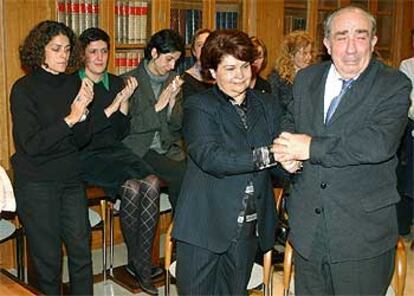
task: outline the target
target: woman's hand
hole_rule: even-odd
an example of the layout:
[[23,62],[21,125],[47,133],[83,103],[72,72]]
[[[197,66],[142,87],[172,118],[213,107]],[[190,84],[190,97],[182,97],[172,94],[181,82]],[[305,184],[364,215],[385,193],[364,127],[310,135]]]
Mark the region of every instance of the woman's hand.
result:
[[108,118],[114,113],[119,110],[124,114],[126,115],[128,112],[129,102],[128,100],[132,95],[138,86],[138,83],[135,77],[128,77],[126,80],[125,84],[126,84],[124,88],[119,92],[118,93],[112,103],[105,109],[105,113]]
[[155,105],[155,111],[158,112],[162,111],[168,104],[170,110],[173,108],[175,104],[177,94],[181,91],[181,87],[184,82],[179,76],[176,76],[170,83],[162,92],[156,104]]
[[86,77],[82,82],[80,89],[77,95],[73,101],[71,105],[71,111],[69,115],[64,118],[65,122],[71,127],[85,118],[89,112],[87,107],[92,101],[94,97],[93,82]]

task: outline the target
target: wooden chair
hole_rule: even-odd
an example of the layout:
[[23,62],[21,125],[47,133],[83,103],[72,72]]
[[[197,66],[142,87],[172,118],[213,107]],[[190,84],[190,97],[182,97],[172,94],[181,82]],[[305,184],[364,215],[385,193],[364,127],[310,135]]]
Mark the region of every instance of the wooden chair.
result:
[[102,232],[102,267],[103,281],[105,282],[107,278],[107,243],[106,245],[107,237],[107,206],[108,198],[102,188],[98,186],[88,185],[86,190],[88,201],[89,206],[100,204],[100,216],[101,220],[99,223],[99,217],[97,217],[93,210],[89,209],[89,219],[92,228],[100,228]]
[[20,224],[16,215],[13,216],[14,223],[11,221],[0,217],[0,243],[6,242],[11,239],[15,239],[16,263],[17,274],[17,278],[22,281],[26,280],[25,279],[24,260],[24,233],[23,229]]
[[[264,288],[264,295],[267,296],[271,295],[271,284],[272,258],[272,251],[270,250],[264,254],[263,261],[263,266],[258,265],[260,264],[254,263],[254,264],[250,280],[247,288],[252,289],[258,286],[263,282]],[[175,271],[176,261],[172,262],[172,257],[173,247],[174,243],[171,235],[173,227],[173,223],[171,223],[166,234],[165,243],[165,262],[164,266],[165,270],[165,295],[168,296],[170,295],[171,276],[175,277]]]

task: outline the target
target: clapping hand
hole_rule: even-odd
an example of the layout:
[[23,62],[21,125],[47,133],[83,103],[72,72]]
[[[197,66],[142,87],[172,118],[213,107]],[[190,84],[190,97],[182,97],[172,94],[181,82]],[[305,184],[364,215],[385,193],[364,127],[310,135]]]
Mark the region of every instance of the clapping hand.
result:
[[125,80],[125,87],[119,92],[118,93],[111,104],[105,109],[105,113],[107,117],[109,117],[114,113],[119,110],[123,113],[126,114],[128,113],[128,100],[132,95],[138,86],[138,83],[135,77],[127,77]]
[[162,92],[156,104],[155,103],[155,108],[156,112],[160,112],[162,110],[168,105],[170,110],[174,107],[176,99],[177,94],[181,91],[181,87],[184,82],[179,76],[176,76],[170,83]]
[[77,95],[73,101],[71,105],[71,111],[69,115],[64,118],[66,122],[71,128],[75,124],[85,119],[89,111],[88,111],[87,107],[92,101],[94,97],[93,82],[86,77],[82,82],[80,89]]

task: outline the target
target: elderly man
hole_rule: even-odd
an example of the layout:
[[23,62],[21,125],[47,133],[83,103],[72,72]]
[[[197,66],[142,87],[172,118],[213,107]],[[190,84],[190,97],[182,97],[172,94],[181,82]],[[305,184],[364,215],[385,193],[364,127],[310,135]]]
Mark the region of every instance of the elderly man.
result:
[[277,160],[291,167],[294,162],[299,169],[301,161],[304,169],[294,177],[291,195],[288,200],[289,223],[291,227],[290,240],[294,247],[295,273],[295,290],[297,295],[384,295],[392,277],[394,256],[398,233],[395,203],[399,200],[396,184],[395,168],[397,161],[395,155],[406,124],[409,104],[410,82],[403,74],[372,58],[372,52],[377,41],[376,32],[376,22],[373,16],[360,8],[346,7],[336,11],[326,19],[324,44],[333,61],[311,66],[299,72],[295,81],[293,91],[294,98],[282,127],[285,131],[274,142],[273,151]]

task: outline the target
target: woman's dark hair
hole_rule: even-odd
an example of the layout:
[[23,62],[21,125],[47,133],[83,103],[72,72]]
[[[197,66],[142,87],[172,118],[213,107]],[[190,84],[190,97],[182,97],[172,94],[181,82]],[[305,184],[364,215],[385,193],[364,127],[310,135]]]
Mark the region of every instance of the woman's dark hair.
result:
[[97,41],[104,41],[107,45],[109,50],[110,46],[110,38],[108,34],[103,30],[99,28],[93,27],[91,27],[82,32],[80,36],[79,37],[80,44],[83,50],[85,50],[88,45],[92,42]]
[[23,70],[27,72],[31,72],[41,67],[45,59],[45,47],[56,35],[63,35],[69,38],[71,49],[68,65],[68,70],[72,70],[77,67],[80,60],[79,57],[79,48],[76,36],[72,30],[64,24],[54,21],[46,20],[48,21],[42,21],[33,28],[26,37],[23,43],[19,48],[20,59]]
[[253,63],[256,57],[255,50],[252,42],[246,33],[236,30],[218,30],[211,33],[208,37],[202,49],[201,56],[202,75],[209,80],[213,78],[210,73],[210,69],[216,70],[225,55],[230,55],[239,60]]
[[181,52],[181,57],[183,57],[185,53],[185,47],[184,42],[181,36],[175,31],[168,29],[164,29],[152,35],[144,51],[145,59],[149,61],[152,59],[151,52],[154,47],[158,54],[163,54],[170,53],[178,51]]

